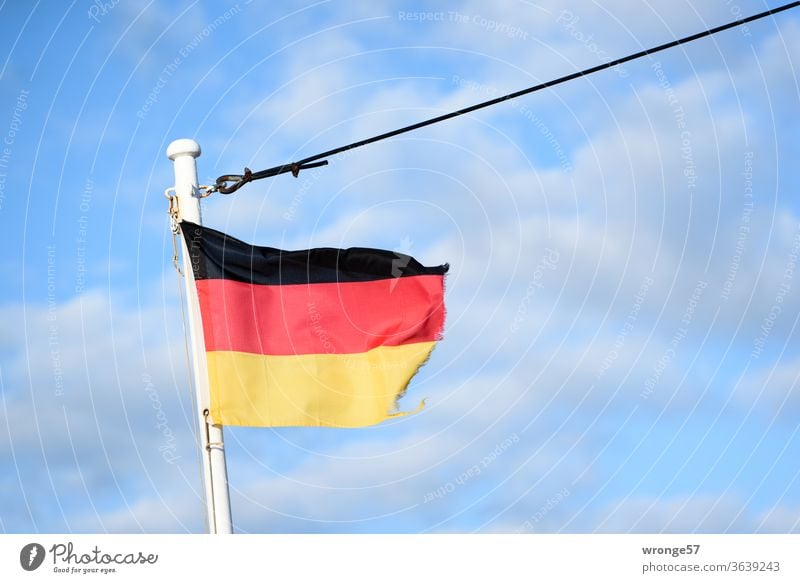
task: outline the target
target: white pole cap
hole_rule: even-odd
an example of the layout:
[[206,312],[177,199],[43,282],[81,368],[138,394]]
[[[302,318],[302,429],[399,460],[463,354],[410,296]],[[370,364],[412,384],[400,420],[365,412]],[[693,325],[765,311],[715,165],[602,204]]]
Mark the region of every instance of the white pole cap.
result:
[[179,139],[170,143],[166,151],[168,158],[174,160],[179,157],[188,155],[195,159],[201,155],[201,147],[194,139]]

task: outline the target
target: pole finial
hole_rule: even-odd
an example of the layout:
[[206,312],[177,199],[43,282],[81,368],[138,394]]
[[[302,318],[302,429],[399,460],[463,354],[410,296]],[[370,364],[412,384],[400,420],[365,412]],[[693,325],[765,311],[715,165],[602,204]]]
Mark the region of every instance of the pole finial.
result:
[[195,159],[201,155],[201,147],[194,139],[179,139],[170,143],[166,151],[168,158],[174,161],[176,158],[188,155]]

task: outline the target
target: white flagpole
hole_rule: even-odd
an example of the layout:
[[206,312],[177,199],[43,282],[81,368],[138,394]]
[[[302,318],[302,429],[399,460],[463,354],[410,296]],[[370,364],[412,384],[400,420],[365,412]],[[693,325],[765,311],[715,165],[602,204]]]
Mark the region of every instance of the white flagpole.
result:
[[[191,263],[183,237],[181,237],[182,260],[188,311],[193,371],[202,455],[209,532],[213,534],[232,534],[232,524],[223,438],[222,425],[213,425],[207,422],[207,413],[209,409],[209,385],[202,323]],[[175,192],[177,197],[179,218],[201,225],[200,201],[198,197],[196,159],[201,153],[200,145],[192,139],[178,139],[167,147],[167,156],[174,162]]]

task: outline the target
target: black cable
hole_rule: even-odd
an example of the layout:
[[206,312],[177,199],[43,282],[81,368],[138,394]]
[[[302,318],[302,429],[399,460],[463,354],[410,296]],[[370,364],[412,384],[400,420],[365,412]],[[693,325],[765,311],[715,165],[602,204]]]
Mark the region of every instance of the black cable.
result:
[[[311,156],[293,163],[281,165],[257,172],[252,172],[246,168],[243,175],[225,175],[218,177],[214,189],[224,194],[231,194],[248,182],[289,172],[296,177],[300,170],[327,165],[327,160],[317,161],[324,158],[421,128],[544,89],[581,77],[586,76],[649,55],[690,42],[781,12],[800,6],[800,0],[772,9],[648,49],[540,84],[407,126]],[[232,186],[227,186],[227,182],[232,182]]]

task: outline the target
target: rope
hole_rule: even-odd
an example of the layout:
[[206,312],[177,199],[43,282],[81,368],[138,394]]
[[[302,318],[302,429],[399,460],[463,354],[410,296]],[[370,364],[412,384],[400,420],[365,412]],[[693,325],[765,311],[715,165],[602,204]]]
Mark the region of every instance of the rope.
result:
[[215,191],[225,194],[231,194],[249,182],[290,172],[296,177],[301,170],[327,165],[327,161],[322,159],[441,122],[554,86],[607,69],[684,44],[754,21],[800,6],[800,1],[795,1],[766,11],[647,49],[549,81],[432,118],[407,126],[317,154],[292,163],[277,166],[254,173],[246,167],[243,175],[224,175],[217,178],[216,184],[208,189],[208,193]]

